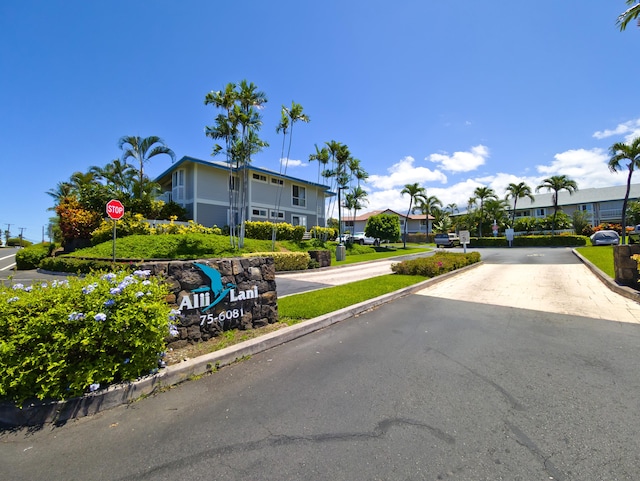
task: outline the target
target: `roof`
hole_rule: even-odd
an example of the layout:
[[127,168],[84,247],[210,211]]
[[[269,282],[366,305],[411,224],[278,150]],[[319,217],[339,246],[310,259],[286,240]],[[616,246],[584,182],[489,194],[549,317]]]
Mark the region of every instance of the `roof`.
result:
[[[228,171],[228,164],[225,162],[209,160],[204,160],[188,156],[183,156],[181,159],[174,163],[167,169],[155,178],[153,182],[158,182],[169,175],[174,171],[184,164],[189,163],[193,163]],[[330,187],[329,186],[282,174],[278,172],[268,169],[249,165],[249,170],[253,172],[265,173],[266,174],[295,182],[302,183],[322,188],[326,191],[327,194],[336,195],[335,193],[329,191]]]
[[[583,204],[598,203],[612,201],[620,201],[624,200],[626,189],[626,185],[619,185],[610,187],[598,188],[591,188],[579,190],[570,195],[568,192],[563,190],[558,192],[558,205],[561,206]],[[518,199],[517,204],[517,210],[546,207],[553,207],[553,192],[543,193],[543,190],[538,193],[534,193],[535,200],[533,202],[527,197]],[[635,199],[640,197],[640,184],[632,184],[630,190],[629,199]],[[510,199],[511,207],[513,201]]]
[[[358,216],[353,220],[358,221],[367,221],[370,217],[381,214],[393,214],[403,218],[407,218],[407,215],[399,213],[390,209],[383,210],[376,210],[365,213]],[[424,220],[426,215],[422,214],[409,214],[408,218],[412,220]],[[429,219],[432,220],[435,218],[429,214]],[[349,220],[352,220],[350,216]]]

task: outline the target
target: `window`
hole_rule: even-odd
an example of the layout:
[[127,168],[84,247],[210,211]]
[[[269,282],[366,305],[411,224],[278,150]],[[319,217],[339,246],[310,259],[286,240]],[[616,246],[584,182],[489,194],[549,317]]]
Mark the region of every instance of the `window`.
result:
[[266,175],[257,173],[253,173],[252,176],[253,179],[260,182],[267,182],[267,178]]
[[536,217],[545,217],[546,215],[546,209],[544,208],[539,208],[537,209],[536,210]]
[[180,169],[172,172],[172,200],[177,203],[181,203],[184,202],[185,192],[185,173],[184,169]]
[[272,210],[270,213],[271,218],[273,219],[277,218],[278,219],[284,219],[284,212],[277,212]]
[[593,210],[592,205],[593,204],[580,204],[578,208],[580,211],[589,212]]
[[240,181],[238,177],[236,176],[234,176],[229,178],[229,190],[235,191],[240,189]]
[[293,191],[292,204],[296,206],[306,207],[306,191],[304,187],[293,185],[292,187]]
[[265,209],[253,209],[252,211],[252,215],[254,216],[261,217],[267,217],[267,210]]
[[282,179],[276,178],[271,178],[271,183],[274,184],[279,185],[283,185],[284,181]]

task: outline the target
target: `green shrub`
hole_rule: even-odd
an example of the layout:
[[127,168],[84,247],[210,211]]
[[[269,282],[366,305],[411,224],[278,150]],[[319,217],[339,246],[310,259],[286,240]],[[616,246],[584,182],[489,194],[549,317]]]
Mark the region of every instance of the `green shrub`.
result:
[[255,221],[249,221],[245,223],[245,236],[250,239],[267,240],[271,240],[274,226],[275,224],[276,232],[276,240],[289,240],[300,243],[307,229],[303,226],[294,226],[285,222],[278,223]]
[[60,272],[80,274],[86,274],[98,270],[108,270],[112,268],[112,262],[99,259],[81,259],[73,257],[61,256],[55,257],[46,257],[40,261],[39,268],[51,272]]
[[[515,247],[567,247],[584,246],[587,242],[587,237],[578,235],[568,234],[561,234],[559,235],[538,235],[516,236],[511,244]],[[506,237],[497,236],[499,237],[486,237],[478,238],[472,237],[470,247],[505,247],[509,245]]]
[[334,240],[336,239],[338,234],[336,229],[329,227],[325,227],[315,226],[310,229],[311,235],[313,239],[319,239],[323,241]]
[[18,270],[29,270],[38,268],[41,261],[45,258],[49,256],[51,249],[51,243],[40,243],[18,250],[15,256],[16,262],[16,266]]
[[308,252],[256,252],[254,253],[249,253],[243,254],[243,257],[272,257],[274,260],[275,271],[287,271],[306,270],[310,264],[311,258]]
[[438,251],[433,256],[414,259],[406,260],[396,264],[392,264],[391,268],[394,273],[406,275],[416,275],[428,277],[433,277],[476,263],[480,261],[480,254],[477,252],[463,253],[451,253]]
[[8,238],[6,242],[7,247],[16,247],[20,246],[27,247],[32,245],[33,243],[25,239],[21,239],[18,237],[14,237],[12,238]]
[[157,368],[158,358],[171,334],[175,334],[176,328],[168,323],[177,315],[166,303],[167,287],[155,278],[147,279],[148,271],[136,271],[133,275],[122,272],[115,274],[91,274],[84,277],[27,286],[15,283],[12,287],[0,286],[0,394],[0,398],[13,401],[20,405],[27,399],[66,399],[119,382],[130,381],[147,374]]

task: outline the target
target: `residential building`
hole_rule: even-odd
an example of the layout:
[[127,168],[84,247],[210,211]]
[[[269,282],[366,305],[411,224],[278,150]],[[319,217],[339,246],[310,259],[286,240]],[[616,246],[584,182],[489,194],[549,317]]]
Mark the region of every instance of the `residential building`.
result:
[[399,218],[400,224],[400,228],[402,235],[404,232],[404,224],[408,221],[407,230],[408,234],[421,233],[432,232],[432,223],[435,217],[428,215],[428,226],[425,214],[410,214],[407,218],[407,215],[396,212],[390,209],[384,210],[376,210],[359,215],[355,217],[350,213],[343,213],[343,218],[344,230],[352,232],[364,232],[366,224],[369,218],[375,215],[384,214],[390,214],[395,215]]
[[[154,180],[161,186],[163,200],[172,200],[186,209],[189,218],[200,224],[209,227],[215,225],[220,227],[229,225],[230,215],[229,203],[233,195],[237,199],[242,188],[242,171],[237,172],[231,178],[227,162],[203,160],[186,156],[173,164]],[[309,228],[316,225],[325,226],[325,199],[334,195],[327,186],[292,177],[249,165],[246,204],[247,211],[246,219],[252,221],[286,222],[295,225],[302,225]],[[279,208],[275,208],[280,198]]]
[[[622,206],[626,189],[626,184],[613,187],[580,189],[571,195],[566,191],[560,191],[558,195],[558,204],[564,213],[571,216],[574,211],[579,210],[585,212],[589,223],[594,226],[603,223],[621,223],[622,217]],[[535,198],[532,202],[529,198],[518,199],[515,217],[536,217],[541,218],[553,214],[553,192],[545,193],[534,193]],[[629,202],[640,199],[640,184],[632,184],[629,196]]]

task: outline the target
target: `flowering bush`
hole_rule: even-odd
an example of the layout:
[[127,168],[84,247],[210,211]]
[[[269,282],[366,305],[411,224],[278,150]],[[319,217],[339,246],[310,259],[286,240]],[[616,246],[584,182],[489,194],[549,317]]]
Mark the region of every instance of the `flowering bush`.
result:
[[0,397],[21,404],[28,399],[63,399],[77,396],[117,382],[134,380],[153,371],[157,366],[166,341],[177,330],[173,322],[178,314],[166,304],[167,288],[159,279],[149,277],[149,271],[137,271],[131,274],[125,272],[104,274],[94,273],[84,277],[25,286],[21,284],[0,287]]
[[461,253],[436,252],[433,256],[403,261],[399,263],[392,264],[391,268],[394,273],[408,275],[419,275],[427,277],[432,277],[452,271],[480,261],[480,256],[479,252]]

